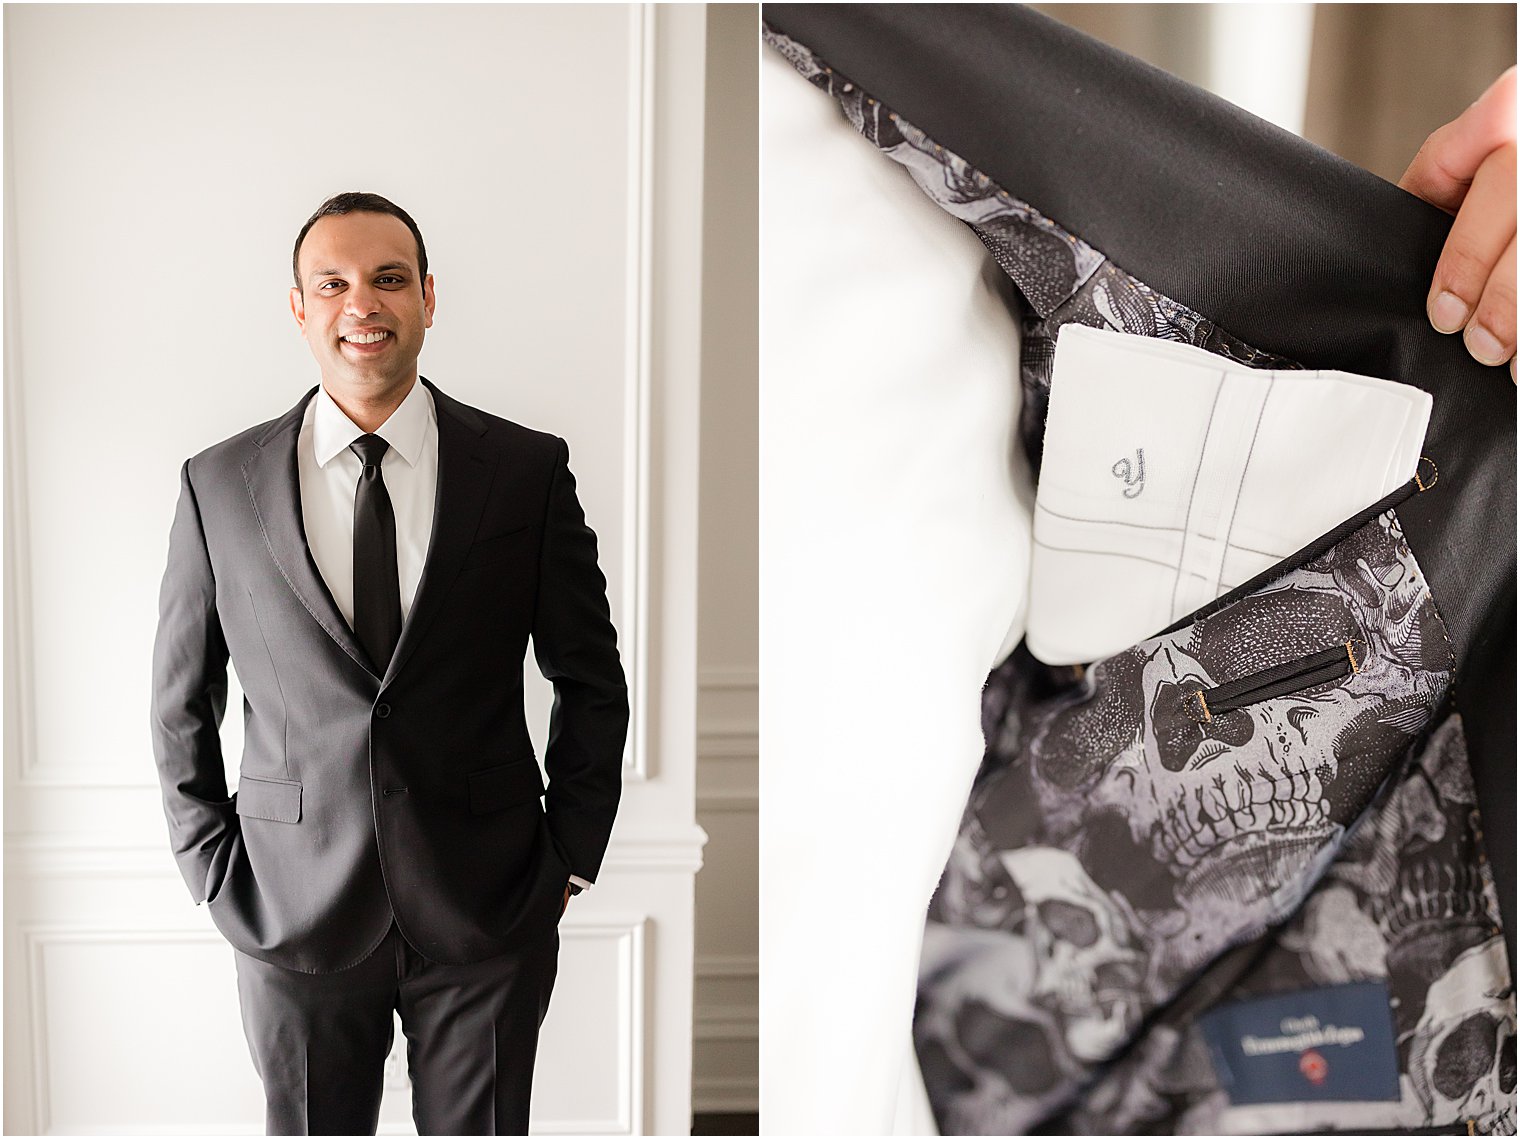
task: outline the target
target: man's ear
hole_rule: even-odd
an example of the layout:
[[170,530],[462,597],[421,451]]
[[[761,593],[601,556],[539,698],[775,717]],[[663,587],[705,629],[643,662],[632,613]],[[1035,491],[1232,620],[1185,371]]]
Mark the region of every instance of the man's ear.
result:
[[301,289],[297,286],[291,286],[289,299],[291,311],[304,334],[304,299]]
[[429,272],[424,279],[424,301],[427,317],[424,327],[432,327],[436,298],[433,275]]

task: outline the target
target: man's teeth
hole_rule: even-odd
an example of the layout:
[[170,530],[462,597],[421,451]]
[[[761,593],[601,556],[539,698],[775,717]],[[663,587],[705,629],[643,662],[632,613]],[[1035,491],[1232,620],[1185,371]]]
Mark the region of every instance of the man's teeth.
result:
[[351,343],[367,344],[377,342],[387,337],[389,333],[383,331],[365,334],[347,336],[343,337],[344,340]]

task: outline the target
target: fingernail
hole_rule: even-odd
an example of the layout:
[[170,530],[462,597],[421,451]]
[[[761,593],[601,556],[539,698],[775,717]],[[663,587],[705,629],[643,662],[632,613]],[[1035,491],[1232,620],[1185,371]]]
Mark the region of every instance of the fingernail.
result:
[[1506,354],[1503,347],[1494,335],[1481,325],[1473,324],[1468,329],[1464,337],[1466,344],[1471,355],[1480,362],[1494,367],[1502,363]]
[[1441,333],[1451,333],[1461,329],[1467,321],[1469,314],[1468,306],[1461,298],[1448,291],[1441,291],[1429,305],[1428,316],[1434,328]]

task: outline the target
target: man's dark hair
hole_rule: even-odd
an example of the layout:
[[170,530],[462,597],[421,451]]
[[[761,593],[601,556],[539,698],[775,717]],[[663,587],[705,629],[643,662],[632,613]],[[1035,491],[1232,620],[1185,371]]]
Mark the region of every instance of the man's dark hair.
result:
[[371,212],[391,215],[402,221],[412,233],[416,242],[419,270],[419,287],[421,287],[428,271],[428,263],[423,238],[416,223],[405,210],[378,194],[363,192],[344,192],[328,198],[305,223],[297,236],[292,257],[292,270],[296,285],[304,297],[304,288],[299,271],[299,252],[307,234],[316,221],[325,216],[344,215],[353,212]]

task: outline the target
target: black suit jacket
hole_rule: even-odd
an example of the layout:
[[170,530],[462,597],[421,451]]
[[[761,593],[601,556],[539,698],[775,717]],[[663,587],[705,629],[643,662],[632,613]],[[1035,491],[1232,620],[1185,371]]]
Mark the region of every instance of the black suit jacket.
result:
[[[424,571],[392,660],[381,676],[339,612],[306,546],[295,448],[310,390],[290,412],[205,450],[185,463],[163,584],[153,663],[152,732],[172,847],[191,894],[235,947],[261,960],[310,973],[334,972],[360,961],[384,938],[392,919],[425,957],[463,964],[501,954],[557,920],[569,874],[594,880],[608,843],[619,797],[629,704],[594,539],[578,502],[565,441],[458,403],[422,377],[435,399],[438,429],[438,477],[433,530]],[[530,635],[539,665],[556,693],[542,782],[524,717],[523,664]],[[218,732],[226,700],[229,655],[245,692],[245,742],[236,794],[229,796]]]

